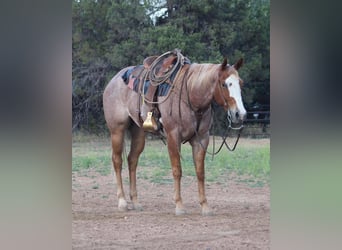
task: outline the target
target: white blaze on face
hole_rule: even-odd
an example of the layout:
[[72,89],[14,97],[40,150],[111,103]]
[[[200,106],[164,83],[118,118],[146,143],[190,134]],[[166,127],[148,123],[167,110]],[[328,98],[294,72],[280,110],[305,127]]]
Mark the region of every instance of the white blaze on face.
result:
[[242,117],[246,115],[246,111],[242,101],[240,84],[239,83],[239,77],[235,75],[231,75],[225,80],[225,84],[226,84],[229,91],[231,97],[235,99],[237,107],[240,117]]

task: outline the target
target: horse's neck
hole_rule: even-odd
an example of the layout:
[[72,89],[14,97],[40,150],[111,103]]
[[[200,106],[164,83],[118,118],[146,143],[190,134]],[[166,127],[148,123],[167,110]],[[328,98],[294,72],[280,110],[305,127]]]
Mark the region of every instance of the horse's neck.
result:
[[188,83],[189,99],[191,106],[197,109],[204,109],[209,107],[214,97],[215,84],[217,71],[216,70],[216,65],[212,64],[192,64],[189,70],[190,77],[188,79]]

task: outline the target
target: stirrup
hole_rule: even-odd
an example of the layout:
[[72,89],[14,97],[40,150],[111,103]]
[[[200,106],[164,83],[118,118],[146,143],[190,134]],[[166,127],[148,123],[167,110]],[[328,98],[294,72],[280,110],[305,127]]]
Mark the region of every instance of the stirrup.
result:
[[145,130],[153,132],[158,130],[158,126],[156,122],[154,116],[153,118],[152,112],[148,112],[147,115],[147,117],[143,124],[144,131]]

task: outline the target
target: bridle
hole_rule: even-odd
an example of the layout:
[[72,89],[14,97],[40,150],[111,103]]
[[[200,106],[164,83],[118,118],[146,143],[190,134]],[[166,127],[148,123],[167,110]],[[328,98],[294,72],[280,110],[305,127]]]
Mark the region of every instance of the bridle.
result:
[[[242,124],[238,127],[232,127],[232,121],[230,116],[228,114],[227,117],[228,123],[229,123],[227,128],[223,135],[221,135],[222,141],[222,142],[218,150],[215,153],[215,136],[213,136],[213,149],[212,153],[207,151],[207,153],[208,153],[214,157],[217,153],[218,155],[224,144],[229,151],[234,151],[240,138],[241,133],[244,127],[244,125]],[[227,142],[228,135],[230,131],[230,130],[234,130],[238,131],[238,135],[233,147],[230,147]],[[219,90],[220,96],[224,103],[224,107],[228,107],[228,102],[225,98],[223,92],[223,84],[219,82]]]
[[[225,98],[223,92],[225,87],[224,86],[225,83],[220,83],[222,82],[218,81],[219,91],[219,96],[221,100],[221,102],[222,100],[224,104],[222,105],[228,109],[229,105],[228,106],[228,102]],[[215,101],[218,103],[216,100]]]
[[[225,107],[229,107],[228,102],[225,98],[223,94],[223,88],[224,90],[223,84],[219,83],[219,85],[220,91],[219,91],[221,99],[223,100],[224,104]],[[231,126],[232,122],[230,117],[231,116],[227,115],[227,119],[229,123],[228,129],[229,128],[233,130],[241,130],[243,128],[243,124],[242,124],[238,127],[233,127]]]

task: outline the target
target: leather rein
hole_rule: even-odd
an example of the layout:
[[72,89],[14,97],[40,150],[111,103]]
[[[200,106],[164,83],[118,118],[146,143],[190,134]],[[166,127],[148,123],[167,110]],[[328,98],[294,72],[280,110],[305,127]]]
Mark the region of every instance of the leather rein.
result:
[[[219,153],[223,146],[224,144],[229,151],[233,151],[237,148],[236,147],[241,135],[241,133],[244,127],[242,123],[239,127],[232,127],[232,123],[231,119],[229,115],[227,115],[227,117],[228,123],[229,123],[227,128],[223,135],[221,135],[222,141],[222,142],[218,150],[215,153],[215,136],[213,136],[213,149],[212,153],[208,153],[213,156]],[[232,147],[229,146],[227,142],[227,140],[229,133],[232,130],[237,130],[238,132],[237,138],[236,138],[235,142]],[[226,106],[228,106],[228,101],[224,98],[223,91],[223,85],[220,83],[219,82],[220,94],[222,99],[223,99],[225,107]],[[214,127],[214,122],[213,125]]]
[[[233,151],[237,148],[236,147],[241,135],[241,133],[244,127],[242,123],[239,127],[232,127],[231,124],[231,120],[229,116],[227,116],[227,121],[228,119],[229,124],[225,131],[221,136],[222,140],[222,142],[217,151],[215,153],[215,135],[213,135],[213,149],[212,153],[210,152],[206,152],[213,156],[219,153],[223,146],[224,144],[229,151]],[[232,147],[228,145],[227,140],[229,133],[232,130],[238,130],[238,134],[236,139],[235,142]],[[214,122],[213,125],[214,127]]]

